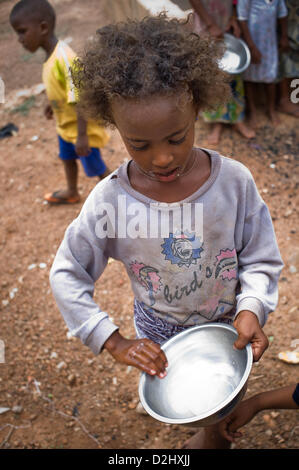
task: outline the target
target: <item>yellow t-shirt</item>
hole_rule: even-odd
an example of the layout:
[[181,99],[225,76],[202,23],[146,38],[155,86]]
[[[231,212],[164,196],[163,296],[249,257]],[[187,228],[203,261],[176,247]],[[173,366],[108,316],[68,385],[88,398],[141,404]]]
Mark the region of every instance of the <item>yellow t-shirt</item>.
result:
[[[77,139],[77,113],[75,107],[76,100],[75,91],[70,72],[70,68],[76,56],[73,50],[67,44],[60,40],[57,44],[52,54],[43,65],[42,79],[45,85],[47,95],[55,116],[57,133],[66,141],[75,144]],[[102,147],[108,142],[109,137],[105,129],[92,120],[88,120],[87,129],[87,133],[90,147]]]

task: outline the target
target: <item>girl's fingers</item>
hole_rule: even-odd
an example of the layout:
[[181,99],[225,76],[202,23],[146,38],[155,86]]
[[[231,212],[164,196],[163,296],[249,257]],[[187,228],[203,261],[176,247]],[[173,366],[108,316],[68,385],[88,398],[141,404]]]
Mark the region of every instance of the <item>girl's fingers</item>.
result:
[[166,357],[164,353],[160,348],[160,346],[154,343],[146,341],[141,341],[129,351],[129,355],[134,362],[136,362],[136,366],[144,370],[152,375],[155,374],[162,378],[166,375],[165,368],[168,366]]

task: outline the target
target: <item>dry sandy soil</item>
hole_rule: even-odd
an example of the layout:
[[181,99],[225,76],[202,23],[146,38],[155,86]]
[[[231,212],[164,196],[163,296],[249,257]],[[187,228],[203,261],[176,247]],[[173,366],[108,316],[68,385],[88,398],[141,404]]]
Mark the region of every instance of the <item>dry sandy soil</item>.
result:
[[[57,145],[54,124],[43,117],[46,99],[43,93],[28,102],[16,113],[0,104],[0,127],[12,121],[20,128],[17,135],[0,141],[1,221],[0,339],[5,343],[5,363],[0,363],[0,408],[11,408],[0,416],[0,448],[23,449],[179,449],[185,440],[195,432],[191,428],[165,425],[137,412],[139,371],[117,364],[105,351],[97,358],[76,339],[68,339],[66,327],[52,297],[48,280],[49,269],[66,228],[79,212],[81,205],[52,207],[43,203],[44,192],[64,187],[63,167],[57,157]],[[280,361],[277,354],[284,350],[294,350],[299,341],[298,320],[299,233],[298,220],[298,119],[280,114],[282,124],[275,129],[270,125],[261,105],[259,127],[256,139],[250,143],[229,129],[225,129],[218,151],[245,164],[252,171],[260,191],[271,211],[279,245],[285,265],[279,284],[280,299],[277,310],[271,314],[264,329],[271,342],[259,363],[254,365],[249,381],[247,396],[298,381],[298,366]],[[7,96],[11,96],[18,90],[41,82],[42,51],[32,56],[22,49],[8,23],[8,13],[13,2],[1,0],[0,5],[1,48],[0,71],[6,85]],[[237,449],[298,449],[298,412],[288,410],[268,411],[259,414],[244,430],[244,436],[233,446]],[[97,0],[73,1],[54,1],[58,16],[57,34],[63,38],[72,38],[71,46],[79,51],[87,38],[106,21],[101,9],[102,2]],[[97,285],[95,297],[121,327],[123,335],[134,336],[132,320],[132,294],[123,266],[117,262],[111,262]],[[111,131],[111,140],[102,153],[112,170],[117,168],[127,156],[118,134]],[[86,178],[80,168],[80,191],[84,200],[97,181]],[[196,132],[196,145],[206,146],[207,125],[199,120]]]

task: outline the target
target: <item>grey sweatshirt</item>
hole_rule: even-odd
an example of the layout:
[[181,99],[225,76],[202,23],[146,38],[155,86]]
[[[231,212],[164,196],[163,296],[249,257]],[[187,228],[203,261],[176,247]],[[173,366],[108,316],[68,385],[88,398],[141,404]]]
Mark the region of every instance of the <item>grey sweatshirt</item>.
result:
[[93,299],[95,284],[103,272],[110,257],[122,262],[126,268],[136,300],[148,307],[155,316],[165,319],[170,323],[191,326],[220,319],[229,314],[235,317],[241,310],[248,310],[257,315],[261,326],[265,324],[268,314],[276,308],[278,297],[278,279],[283,266],[278,248],[269,210],[259,194],[250,171],[243,164],[207,149],[211,159],[211,173],[209,179],[193,194],[179,203],[159,203],[134,190],[128,179],[128,163],[124,164],[111,175],[97,185],[87,198],[79,215],[68,228],[54,260],[50,275],[50,283],[59,309],[72,335],[78,337],[96,354],[100,353],[106,340],[120,325],[111,321],[107,312],[103,312]]

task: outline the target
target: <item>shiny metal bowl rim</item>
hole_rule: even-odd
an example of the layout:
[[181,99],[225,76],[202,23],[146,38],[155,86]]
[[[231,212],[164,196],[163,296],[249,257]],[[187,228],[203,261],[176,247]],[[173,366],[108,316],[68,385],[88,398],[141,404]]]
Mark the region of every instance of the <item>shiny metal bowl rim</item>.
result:
[[226,72],[229,73],[231,75],[237,75],[242,73],[249,67],[251,60],[251,54],[248,46],[245,41],[241,38],[237,38],[237,37],[231,34],[227,33],[224,34],[224,40],[227,36],[227,38],[232,38],[235,40],[240,42],[243,46],[245,50],[246,54],[246,61],[244,65],[241,68],[234,72]]
[[[209,417],[217,413],[227,406],[239,393],[245,385],[251,370],[253,359],[251,344],[250,343],[245,346],[247,357],[247,364],[241,380],[235,390],[231,393],[228,398],[217,405],[217,406],[204,413],[195,416],[191,418],[170,418],[160,415],[149,407],[143,393],[147,374],[143,372],[140,378],[139,385],[139,396],[142,405],[149,415],[158,420],[170,424],[185,424],[197,422]],[[211,323],[188,328],[182,332],[179,333],[165,342],[161,347],[164,352],[171,343],[176,341],[178,336],[182,337],[188,335],[192,331],[203,329],[212,328],[210,327],[230,330],[236,334],[236,340],[238,335],[236,329],[231,325],[212,322]],[[153,376],[149,377],[153,379]]]

